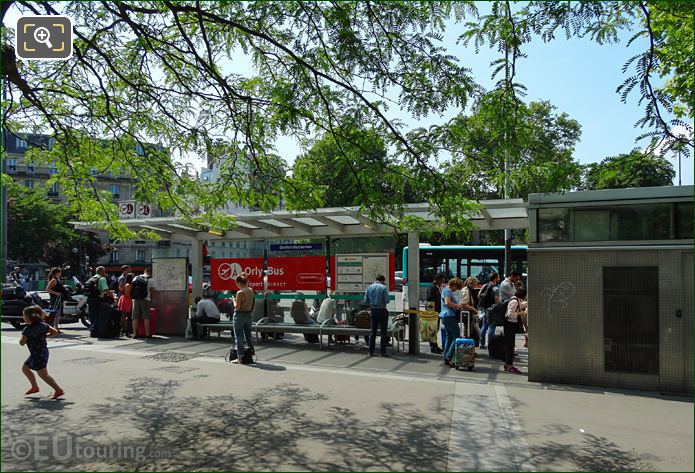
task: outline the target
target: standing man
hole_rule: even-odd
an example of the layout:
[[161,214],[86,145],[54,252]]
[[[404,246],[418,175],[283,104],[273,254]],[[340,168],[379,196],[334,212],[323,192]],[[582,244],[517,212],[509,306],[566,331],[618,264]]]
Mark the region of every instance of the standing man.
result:
[[131,267],[128,265],[122,265],[121,268],[122,274],[118,277],[117,282],[117,295],[119,295],[123,294],[124,290],[125,283],[127,275],[131,272]]
[[[496,287],[499,283],[500,278],[498,272],[492,272],[490,275],[489,282],[482,287],[479,292],[478,297],[483,319],[483,324],[480,337],[480,348],[485,349],[490,340],[494,337],[496,328],[494,323],[488,316],[488,310],[496,301],[497,293],[498,291]],[[487,336],[488,330],[490,334],[488,338]]]
[[90,323],[90,337],[97,338],[97,327],[100,314],[102,310],[102,305],[108,296],[108,281],[106,277],[106,272],[103,266],[96,267],[96,274],[86,281],[84,288],[87,296],[87,302],[89,311]]
[[521,273],[515,270],[511,272],[507,278],[501,283],[499,291],[500,297],[501,302],[505,302],[511,299],[515,295],[516,289],[515,284],[519,281],[521,281]]
[[138,276],[133,279],[131,294],[133,301],[133,310],[132,314],[133,322],[133,338],[138,338],[137,331],[139,319],[143,318],[146,339],[152,338],[150,323],[151,293],[153,289],[152,271],[151,268],[146,268],[143,274]]
[[378,274],[375,281],[365,291],[364,301],[370,305],[370,325],[371,329],[369,341],[369,357],[374,356],[377,328],[380,328],[380,350],[382,358],[390,356],[387,352],[387,344],[388,312],[386,307],[389,299],[388,294],[388,290],[385,284],[385,276]]
[[[438,315],[441,311],[441,299],[442,287],[445,283],[445,279],[446,277],[444,273],[437,273],[431,286],[428,288],[426,298],[428,310],[435,310]],[[440,349],[436,341],[430,341],[430,345],[431,353],[438,354],[442,354],[442,349]],[[440,321],[438,316],[437,318],[437,333],[439,333],[440,327]]]

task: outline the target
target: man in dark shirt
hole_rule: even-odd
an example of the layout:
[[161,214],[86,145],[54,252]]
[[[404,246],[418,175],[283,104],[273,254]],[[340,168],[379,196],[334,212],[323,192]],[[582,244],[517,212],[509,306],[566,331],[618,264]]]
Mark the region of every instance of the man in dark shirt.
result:
[[[443,273],[437,273],[432,284],[428,289],[426,298],[427,304],[427,309],[436,311],[437,313],[441,312],[441,288],[444,283],[446,278]],[[431,353],[441,354],[442,350],[438,346],[437,342],[430,342]],[[439,331],[439,318],[437,318],[437,331]]]

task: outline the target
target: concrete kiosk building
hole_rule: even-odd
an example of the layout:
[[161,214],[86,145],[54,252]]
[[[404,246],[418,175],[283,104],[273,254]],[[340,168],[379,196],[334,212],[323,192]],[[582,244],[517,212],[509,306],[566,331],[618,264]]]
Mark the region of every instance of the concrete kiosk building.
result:
[[693,393],[693,186],[680,186],[576,192],[561,194],[530,194],[528,201],[530,239],[528,251],[529,343],[529,379],[533,381],[571,383],[683,393]]

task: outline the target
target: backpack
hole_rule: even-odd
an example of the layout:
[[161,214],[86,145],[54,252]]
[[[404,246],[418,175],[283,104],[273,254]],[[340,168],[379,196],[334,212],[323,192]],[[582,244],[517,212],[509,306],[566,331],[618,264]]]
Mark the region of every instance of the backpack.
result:
[[102,276],[95,275],[90,278],[85,282],[84,287],[84,292],[87,296],[92,298],[96,298],[100,297],[100,291],[98,287],[98,283]]
[[[253,364],[256,362],[255,357],[255,349],[252,347],[245,347],[242,357],[240,361],[241,364]],[[225,361],[230,362],[237,359],[238,357],[236,349],[233,345],[232,347],[225,357]]]
[[492,283],[487,283],[481,290],[479,294],[479,303],[481,307],[487,309],[493,306],[495,301],[495,297],[494,290]]
[[490,307],[488,311],[488,315],[490,319],[490,322],[497,326],[503,326],[506,318],[507,307],[511,299],[507,300],[507,301],[494,304]]
[[134,300],[143,300],[147,298],[148,294],[148,284],[149,278],[143,275],[139,275],[133,280],[131,292],[131,298]]
[[117,278],[112,284],[111,286],[111,290],[113,290],[116,294],[120,293],[119,288],[119,282]]

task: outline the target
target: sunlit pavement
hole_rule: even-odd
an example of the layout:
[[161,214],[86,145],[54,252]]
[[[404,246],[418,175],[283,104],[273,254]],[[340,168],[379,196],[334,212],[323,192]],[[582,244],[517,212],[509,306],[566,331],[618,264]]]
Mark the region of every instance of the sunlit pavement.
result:
[[[228,331],[219,339],[198,341],[160,337],[149,341],[90,339],[85,328],[67,325],[61,338],[50,340],[51,356],[49,370],[68,393],[62,402],[22,397],[28,385],[20,371],[27,349],[18,345],[19,331],[2,324],[2,470],[380,470],[470,470],[693,470],[693,407],[690,399],[647,393],[528,383],[526,376],[503,373],[500,364],[481,352],[473,372],[453,370],[443,365],[441,357],[427,353],[416,355],[394,352],[393,358],[369,358],[364,343],[320,349],[297,336],[286,335],[284,340],[260,342],[256,367],[233,365],[223,361],[231,343]],[[526,373],[527,351],[519,346],[519,368]],[[42,385],[42,395],[48,395],[47,386]]]

